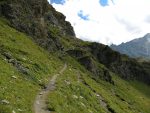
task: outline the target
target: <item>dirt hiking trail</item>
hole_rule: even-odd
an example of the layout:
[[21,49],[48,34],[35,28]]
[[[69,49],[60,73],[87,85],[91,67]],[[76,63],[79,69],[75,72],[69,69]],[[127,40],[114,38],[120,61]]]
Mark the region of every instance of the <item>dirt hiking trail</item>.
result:
[[49,113],[52,111],[49,111],[47,107],[47,103],[46,103],[48,99],[48,94],[55,89],[55,84],[57,77],[63,73],[66,69],[67,68],[67,64],[64,64],[63,68],[56,74],[54,75],[53,76],[50,80],[48,84],[47,83],[46,88],[41,90],[36,97],[34,104],[34,113]]

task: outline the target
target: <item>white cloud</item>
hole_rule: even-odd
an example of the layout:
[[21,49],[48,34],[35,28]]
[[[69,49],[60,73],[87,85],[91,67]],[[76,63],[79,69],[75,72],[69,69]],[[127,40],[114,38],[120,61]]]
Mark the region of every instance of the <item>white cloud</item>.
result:
[[[145,20],[149,17],[150,13],[150,1],[148,0],[113,0],[115,2],[113,3],[112,4],[112,0],[109,0],[108,1],[109,6],[102,7],[99,3],[99,0],[66,0],[64,4],[52,4],[56,9],[56,10],[61,12],[65,15],[66,15],[68,21],[70,21],[74,28],[76,34],[78,38],[85,39],[83,40],[97,41],[101,43],[108,44],[112,43],[117,44],[124,42],[143,36],[147,33],[150,32],[150,24],[146,21]],[[82,19],[78,16],[78,12],[82,10],[84,15],[88,15],[88,21],[86,21]]]

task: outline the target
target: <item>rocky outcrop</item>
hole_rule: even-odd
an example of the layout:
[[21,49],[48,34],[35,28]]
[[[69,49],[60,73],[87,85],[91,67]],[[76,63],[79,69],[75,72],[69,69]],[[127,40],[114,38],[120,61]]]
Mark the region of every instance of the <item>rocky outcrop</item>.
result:
[[108,69],[104,68],[101,67],[100,69],[96,63],[94,63],[94,61],[91,57],[87,56],[86,56],[84,57],[83,57],[77,60],[84,66],[84,67],[95,75],[93,78],[96,80],[97,80],[101,79],[113,84],[115,83],[113,81],[111,75]]
[[78,62],[82,65],[89,71],[92,73],[93,73],[94,76],[92,77],[96,80],[97,80],[101,79],[106,81],[110,83],[114,83],[112,79],[111,75],[108,69],[101,67],[97,66],[99,65],[95,63],[97,62],[91,57],[93,56],[87,55],[89,54],[85,51],[81,49],[70,49],[72,50],[68,50],[67,53],[71,56],[77,59]]
[[105,80],[111,82],[111,76],[108,70],[98,66],[99,63],[104,65],[110,70],[118,75],[124,79],[129,80],[138,80],[148,84],[150,84],[150,75],[149,64],[146,64],[148,65],[142,63],[142,64],[138,62],[134,59],[127,57],[129,56],[124,55],[112,50],[110,47],[102,44],[97,43],[93,42],[95,43],[90,43],[85,47],[80,47],[83,49],[72,49],[67,51],[71,56],[76,58],[84,67],[95,75],[100,77],[100,78]]
[[15,67],[17,68],[17,70],[26,75],[30,74],[29,73],[28,68],[23,66],[19,61],[16,61],[18,60],[14,58],[10,53],[5,52],[1,54],[5,57],[5,59],[6,61],[11,64]]
[[80,58],[84,56],[86,53],[86,52],[80,49],[69,49],[71,50],[67,50],[67,53],[71,56],[76,58]]
[[123,78],[128,80],[132,80],[135,79],[141,81],[145,83],[150,84],[150,70],[146,70],[146,69],[142,63],[142,65],[139,63],[134,59],[132,59],[125,55],[121,55],[121,54],[117,52],[112,50],[112,49],[107,46],[97,43],[93,43],[88,46],[91,50],[92,55],[101,63],[105,65],[108,68],[115,73],[116,73],[122,77]]
[[89,56],[83,56],[83,57],[78,59],[79,62],[88,70],[96,75],[99,75],[100,73],[99,69],[98,68],[91,57]]
[[97,60],[103,64],[107,65],[108,68],[109,66],[109,64],[113,63],[117,61],[117,62],[121,61],[121,57],[120,53],[113,51],[112,49],[105,45],[97,43],[92,43],[88,46],[91,50],[90,51],[94,56],[95,58],[96,56]]
[[[75,34],[73,28],[69,22],[65,21],[66,17],[62,14],[58,12],[49,4],[47,0],[2,0],[4,1],[0,1],[0,11],[1,16],[5,16],[10,22],[11,26],[22,32],[24,32],[31,36],[38,44],[45,48],[48,48],[49,50],[62,49],[62,46],[58,38],[59,34],[66,36],[75,37]],[[56,32],[56,28],[59,33],[55,34],[51,32],[53,31]]]

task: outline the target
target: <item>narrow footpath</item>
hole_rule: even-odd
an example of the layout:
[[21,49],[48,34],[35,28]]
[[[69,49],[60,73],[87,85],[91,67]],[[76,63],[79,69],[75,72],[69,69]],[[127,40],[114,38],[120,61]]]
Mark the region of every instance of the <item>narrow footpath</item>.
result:
[[46,103],[48,99],[48,94],[55,89],[55,84],[57,77],[63,73],[66,69],[67,68],[67,64],[64,64],[64,67],[57,73],[59,74],[55,74],[50,80],[46,87],[46,89],[42,89],[37,96],[34,103],[34,113],[49,113],[52,112],[47,109],[48,108]]

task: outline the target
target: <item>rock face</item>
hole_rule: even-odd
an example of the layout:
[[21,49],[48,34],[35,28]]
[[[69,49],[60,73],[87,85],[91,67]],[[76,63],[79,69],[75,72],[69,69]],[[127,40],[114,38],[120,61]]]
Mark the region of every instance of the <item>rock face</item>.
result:
[[117,52],[113,51],[112,49],[105,45],[97,43],[93,43],[90,45],[89,46],[91,52],[99,61],[100,62],[108,66],[109,64],[114,62],[122,60],[121,59],[121,55]]
[[112,50],[107,46],[100,44],[96,43],[92,43],[89,47],[91,48],[91,52],[97,59],[100,63],[104,64],[104,65],[115,73],[119,74],[122,78],[129,80],[131,80],[135,79],[141,81],[145,83],[150,84],[150,69],[149,71],[148,66],[146,69],[145,65],[141,64],[134,59],[132,59],[125,55],[121,55],[121,54],[117,52]]
[[110,71],[102,67],[100,68],[96,62],[92,57],[93,56],[87,55],[89,54],[88,51],[84,51],[83,49],[71,49],[73,50],[68,50],[67,53],[71,56],[77,59],[78,62],[82,65],[88,70],[92,73],[93,73],[94,77],[92,78],[99,80],[97,79],[102,79],[110,83],[113,83],[111,75],[109,72]]
[[[3,53],[2,54],[8,62],[9,63],[13,65],[13,66],[17,68],[17,70],[18,70],[22,73],[26,75],[30,74],[28,72],[28,68],[24,67],[21,63],[14,58],[11,54],[5,52]],[[13,78],[16,78],[14,75]]]
[[[138,80],[148,84],[150,84],[150,70],[149,66],[150,64],[141,63],[137,61],[134,59],[128,57],[128,56],[120,54],[119,52],[113,50],[108,46],[93,42],[95,43],[90,43],[86,45],[82,46],[78,46],[73,49],[71,49],[67,50],[67,53],[71,56],[77,59],[77,61],[81,64],[88,70],[93,73],[95,78],[98,79],[98,78],[102,79],[111,83],[113,83],[111,75],[108,70],[108,69],[110,70],[118,75],[124,79],[129,80]],[[109,69],[103,68],[104,67],[99,67],[99,64],[102,64],[108,68]]]
[[150,33],[149,33],[144,36],[144,37],[132,40],[132,41],[125,43],[123,43],[117,46],[118,45],[111,45],[110,47],[115,50],[121,53],[129,55],[131,57],[139,57],[150,58]]
[[2,100],[1,103],[4,104],[9,104],[11,103],[7,100]]
[[[8,19],[13,27],[22,32],[24,32],[33,37],[33,38],[36,42],[49,50],[62,49],[62,45],[60,44],[58,40],[59,40],[57,36],[56,38],[54,34],[59,32],[62,36],[62,34],[66,36],[68,35],[74,37],[75,35],[73,28],[69,22],[65,21],[65,19],[66,17],[62,14],[56,11],[55,10],[48,2],[47,0],[2,0],[0,3],[0,14]],[[53,33],[53,35],[50,34]]]

